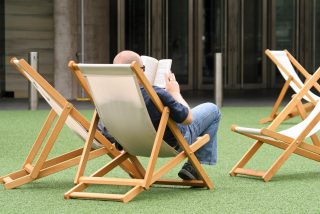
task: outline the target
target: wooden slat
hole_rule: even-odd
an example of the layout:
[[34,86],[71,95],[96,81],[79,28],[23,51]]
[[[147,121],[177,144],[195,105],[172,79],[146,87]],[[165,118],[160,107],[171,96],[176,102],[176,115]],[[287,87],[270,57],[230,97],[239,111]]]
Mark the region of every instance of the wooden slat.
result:
[[3,182],[6,183],[12,182],[14,180],[10,177],[5,177],[4,179],[3,177]]
[[28,175],[28,174],[24,169],[20,169],[22,170],[19,170],[15,172],[11,173],[1,177],[0,180],[1,183],[3,183],[3,178],[7,177],[11,177],[13,180],[17,178],[22,177],[26,175]]
[[252,176],[261,177],[266,173],[262,171],[258,171],[251,169],[238,168],[233,171],[237,174],[248,175]]
[[[38,179],[49,175],[60,171],[71,167],[79,164],[81,155],[76,157],[52,166],[51,166],[41,170],[37,178]],[[104,149],[98,149],[100,150],[95,150],[91,152],[88,159],[91,160],[103,155],[107,153],[106,152]]]
[[28,175],[23,177],[22,177],[14,180],[10,182],[4,184],[5,189],[12,189],[14,188],[30,182],[34,180],[30,175]]
[[[75,158],[81,155],[82,153],[83,148],[80,148],[70,152],[57,157],[55,157],[49,160],[45,161],[44,165],[43,163],[43,168],[49,167],[60,163],[66,161],[70,159]],[[104,153],[108,153],[107,152],[104,148],[100,148],[99,150],[104,150]]]
[[205,186],[205,183],[201,180],[185,180],[169,179],[160,179],[157,181],[153,183],[157,184],[168,185],[187,186]]
[[81,184],[78,184],[72,188],[67,192],[64,194],[64,198],[66,199],[70,199],[70,194],[74,192],[78,192],[82,191],[88,187],[88,185],[83,183],[79,183]]
[[116,200],[121,201],[123,199],[124,195],[118,194],[110,194],[94,193],[78,192],[74,192],[70,194],[71,199],[72,198],[79,198],[96,199],[112,200]]
[[25,170],[29,173],[31,173],[34,168],[31,164],[26,164],[24,167]]
[[131,189],[131,190],[126,193],[122,199],[122,202],[126,203],[130,201],[136,196],[143,191],[145,190],[140,186],[135,186],[135,187]]
[[112,185],[129,186],[133,186],[140,185],[140,187],[143,183],[143,180],[141,179],[132,179],[118,178],[114,178],[96,177],[91,177],[83,176],[79,178],[79,182],[81,183],[90,184],[101,184]]

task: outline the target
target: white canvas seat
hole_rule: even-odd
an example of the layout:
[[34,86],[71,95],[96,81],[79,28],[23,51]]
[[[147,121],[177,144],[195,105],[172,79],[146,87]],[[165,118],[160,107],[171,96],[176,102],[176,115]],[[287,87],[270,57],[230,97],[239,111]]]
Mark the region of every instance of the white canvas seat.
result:
[[[92,97],[97,113],[93,118],[97,118],[90,124],[96,124],[99,117],[102,120],[110,134],[118,140],[124,149],[123,159],[131,158],[141,173],[141,178],[137,179],[111,178],[101,178],[105,173],[95,172],[100,176],[83,176],[86,160],[80,163],[77,175],[75,181],[78,181],[78,185],[65,194],[65,198],[99,198],[115,200],[126,202],[130,200],[142,191],[157,183],[175,185],[202,186],[211,189],[213,185],[193,153],[204,144],[208,142],[210,136],[206,135],[199,138],[193,145],[189,146],[183,137],[176,125],[169,117],[169,109],[162,104],[159,98],[146,78],[138,65],[133,63],[124,65],[106,64],[74,64],[73,67],[81,72],[86,80],[90,95]],[[186,181],[173,179],[159,179],[162,176],[178,164],[185,158],[189,158],[189,160],[196,168],[202,178],[199,180]],[[100,184],[133,186],[133,188],[125,194],[121,195],[117,194],[88,193],[82,192],[84,186],[89,184]],[[140,89],[138,78],[147,91],[155,105],[162,114],[161,120],[157,132],[154,128],[146,108]],[[175,136],[183,151],[178,153],[173,148],[163,141],[163,135],[167,125],[171,130]],[[155,171],[155,165],[158,157],[174,157],[157,171]],[[138,156],[150,157],[146,170],[138,160]],[[89,148],[92,141],[88,140],[85,148]],[[104,168],[111,167],[109,162]],[[86,156],[85,149],[82,157]],[[115,163],[112,168],[116,167]]]
[[[107,69],[103,65],[89,64],[78,64],[79,69],[85,74],[91,90],[94,94],[93,100],[95,104],[98,114],[112,136],[116,137],[126,151],[135,156],[141,156],[150,157],[156,133],[146,108],[144,101],[137,84],[134,80],[134,74],[129,65],[107,65],[112,69]],[[161,144],[161,148],[159,154],[160,157],[167,157],[174,156],[178,153],[170,146],[165,142]]]
[[[49,160],[47,158],[59,135],[61,130],[65,124],[77,135],[84,140],[87,138],[90,124],[74,107],[71,103],[70,103],[58,92],[36,71],[23,59],[12,58],[11,62],[34,86],[51,107],[51,110],[29,154],[20,170],[1,177],[0,182],[3,183],[6,189],[11,189],[32,181],[66,169],[79,163],[83,148],[80,148]],[[102,148],[90,151],[89,159],[98,157],[104,154],[108,154],[110,157],[114,158],[121,153],[99,132],[96,132],[94,139],[95,144],[103,145]],[[126,162],[122,166],[129,174],[133,175],[138,172],[132,167],[130,162]],[[41,151],[40,150],[43,144],[44,145]]]

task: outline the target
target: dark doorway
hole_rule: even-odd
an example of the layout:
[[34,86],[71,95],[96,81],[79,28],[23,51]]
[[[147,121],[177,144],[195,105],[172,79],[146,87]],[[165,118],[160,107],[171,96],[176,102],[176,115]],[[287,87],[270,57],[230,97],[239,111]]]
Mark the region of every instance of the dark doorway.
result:
[[4,11],[4,0],[0,0],[0,97],[2,97],[4,96],[5,88],[5,43],[4,45],[5,39],[5,30]]

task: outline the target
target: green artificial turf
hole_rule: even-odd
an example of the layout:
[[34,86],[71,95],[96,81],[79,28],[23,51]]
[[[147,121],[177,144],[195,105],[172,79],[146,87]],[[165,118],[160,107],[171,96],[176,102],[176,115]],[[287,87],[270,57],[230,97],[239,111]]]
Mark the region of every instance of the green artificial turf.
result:
[[[12,190],[5,190],[1,185],[0,190],[0,213],[320,213],[320,168],[319,163],[293,155],[289,159],[281,168],[271,181],[266,183],[259,179],[244,177],[229,177],[229,171],[242,156],[252,144],[253,140],[234,133],[230,131],[231,124],[252,127],[263,127],[257,121],[268,114],[272,108],[224,107],[222,111],[222,119],[218,136],[218,164],[214,166],[204,166],[215,185],[215,190],[162,187],[155,187],[143,192],[127,204],[110,201],[88,200],[65,200],[62,195],[73,186],[73,179],[76,171],[76,167],[71,168],[53,175],[35,181]],[[20,168],[47,115],[48,111],[42,110],[40,111],[0,111],[0,175],[4,175]],[[68,128],[64,128],[55,145],[50,157],[63,153],[82,146],[84,142],[71,132]],[[250,163],[249,161],[248,167],[264,170],[272,164],[281,151],[265,144]],[[102,157],[89,162],[86,173],[87,175],[102,166],[109,158]],[[94,186],[91,191],[108,193],[113,192],[122,192],[126,190],[124,187]],[[123,171],[119,168],[111,172],[112,176],[124,176]],[[281,128],[286,128],[300,120],[294,119],[286,122]],[[168,174],[167,177],[175,178],[180,166]],[[91,110],[81,111],[90,119]],[[163,163],[169,159],[161,159],[159,163]],[[142,158],[142,163],[146,163],[148,159]]]

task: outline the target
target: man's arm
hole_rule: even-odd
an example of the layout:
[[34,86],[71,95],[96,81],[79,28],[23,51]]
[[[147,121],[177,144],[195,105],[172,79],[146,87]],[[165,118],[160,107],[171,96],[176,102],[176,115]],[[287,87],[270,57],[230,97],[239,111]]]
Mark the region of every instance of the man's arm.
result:
[[192,120],[192,112],[187,102],[185,101],[180,92],[180,87],[178,83],[175,79],[175,77],[173,73],[171,73],[165,78],[166,80],[166,90],[175,100],[188,108],[189,110],[187,118],[181,123],[185,125],[191,124]]

